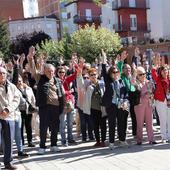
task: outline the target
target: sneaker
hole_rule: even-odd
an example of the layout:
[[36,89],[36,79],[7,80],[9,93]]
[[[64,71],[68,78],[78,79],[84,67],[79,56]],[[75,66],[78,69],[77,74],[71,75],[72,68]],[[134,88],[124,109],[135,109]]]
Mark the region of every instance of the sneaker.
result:
[[170,139],[168,139],[167,141],[166,139],[166,143],[170,143]]
[[61,150],[56,146],[52,146],[51,148],[50,146],[50,151],[53,152],[61,152]]
[[114,150],[115,146],[114,147],[114,143],[109,143],[109,148],[110,150]]
[[62,143],[62,147],[68,147],[68,143]]
[[46,151],[44,148],[39,148],[38,153],[36,154],[40,155],[44,155]]
[[101,142],[100,145],[102,147],[106,147],[106,146],[105,142]]
[[166,139],[162,139],[161,141],[162,143],[166,143]]
[[28,142],[28,147],[35,147],[35,146],[31,141],[29,144]]
[[96,147],[100,147],[100,142],[97,142],[92,146]]
[[157,144],[157,142],[155,141],[150,141],[149,144],[154,145],[152,144]]
[[76,143],[76,141],[72,139],[73,140],[68,140],[69,145],[70,144],[72,144]]
[[10,163],[5,165],[5,169],[14,170],[18,169],[17,168],[17,167]]
[[122,147],[129,147],[129,144],[125,141],[119,141],[119,146]]
[[22,151],[19,151],[18,153],[18,157],[29,157],[29,156],[26,152]]
[[137,142],[137,145],[142,145],[142,142]]
[[71,145],[77,144],[78,143],[74,140],[68,140],[68,144]]

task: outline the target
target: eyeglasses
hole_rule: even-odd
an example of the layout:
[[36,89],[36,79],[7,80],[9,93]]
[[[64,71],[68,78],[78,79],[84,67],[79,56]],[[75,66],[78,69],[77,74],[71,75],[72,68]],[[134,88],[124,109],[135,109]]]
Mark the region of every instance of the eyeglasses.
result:
[[83,77],[83,79],[89,79],[89,77]]
[[5,75],[7,73],[3,72],[0,72],[0,75]]
[[143,76],[147,74],[145,73],[140,73],[142,74],[138,74],[138,76]]
[[91,77],[94,76],[98,75],[96,74],[90,74]]
[[61,74],[62,72],[64,74],[66,72],[62,71],[64,72],[61,71],[57,72]]
[[115,74],[120,72],[119,71],[114,71],[111,73]]

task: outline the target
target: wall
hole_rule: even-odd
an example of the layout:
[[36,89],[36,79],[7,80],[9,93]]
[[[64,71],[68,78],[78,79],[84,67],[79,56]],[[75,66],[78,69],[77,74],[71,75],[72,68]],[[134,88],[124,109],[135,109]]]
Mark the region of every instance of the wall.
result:
[[27,32],[25,33],[31,33],[35,31],[40,32],[38,31],[43,31],[47,34],[53,39],[56,40],[58,39],[57,30],[57,24],[56,19],[46,18],[37,18],[33,19],[19,20],[14,21],[10,21],[9,24],[10,37],[11,39],[15,39],[17,35]]
[[[153,38],[157,40],[161,37],[163,37],[164,33],[163,28],[163,12],[162,0],[150,0],[150,10],[148,12],[148,19],[151,25],[151,38]],[[163,1],[167,1],[168,0],[163,0]]]
[[0,0],[0,18],[2,18],[8,20],[23,19],[24,17],[23,11],[23,7],[22,0]]

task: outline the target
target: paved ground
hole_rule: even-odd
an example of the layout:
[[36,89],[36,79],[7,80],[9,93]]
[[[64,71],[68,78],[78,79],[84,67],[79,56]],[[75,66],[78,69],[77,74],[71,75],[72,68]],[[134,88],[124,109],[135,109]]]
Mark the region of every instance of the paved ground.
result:
[[[131,132],[128,132],[127,138],[130,145],[130,148],[123,148],[117,147],[112,151],[107,148],[109,147],[101,148],[96,148],[92,147],[94,142],[81,143],[81,142],[76,145],[67,147],[62,147],[59,143],[60,149],[62,149],[61,153],[51,153],[47,148],[47,153],[42,156],[37,155],[36,153],[38,149],[38,141],[36,146],[36,148],[27,149],[31,157],[23,159],[18,159],[14,154],[14,163],[18,166],[19,170],[79,170],[170,170],[170,144],[165,144],[161,143],[159,131],[159,127],[154,126],[155,128],[155,136],[158,143],[157,145],[149,145],[147,142],[147,138],[144,139],[144,143],[140,146],[136,145],[134,140],[131,135]],[[146,133],[146,131],[143,132]],[[49,147],[49,141],[48,144]]]

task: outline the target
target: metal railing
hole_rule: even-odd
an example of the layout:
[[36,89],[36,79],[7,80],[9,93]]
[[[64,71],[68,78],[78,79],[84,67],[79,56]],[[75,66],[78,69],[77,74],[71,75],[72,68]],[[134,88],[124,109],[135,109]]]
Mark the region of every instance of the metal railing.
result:
[[142,9],[150,9],[150,4],[149,0],[143,0],[143,2],[141,3],[137,3],[133,5],[133,6],[123,0],[120,0],[118,3],[118,0],[116,0],[112,2],[112,9],[115,10],[122,9],[123,8],[127,8]]
[[101,17],[99,16],[92,16],[90,17],[81,15],[79,16],[80,15],[75,15],[74,18],[74,23],[94,23],[98,22],[101,23]]
[[133,31],[131,32],[135,31],[133,32],[137,31],[135,32],[139,31],[146,32],[150,32],[151,30],[151,28],[150,23],[147,23],[147,27],[142,26],[138,27],[131,27],[130,25],[122,24],[123,25],[119,24],[113,24],[113,29],[117,32],[122,32]]

